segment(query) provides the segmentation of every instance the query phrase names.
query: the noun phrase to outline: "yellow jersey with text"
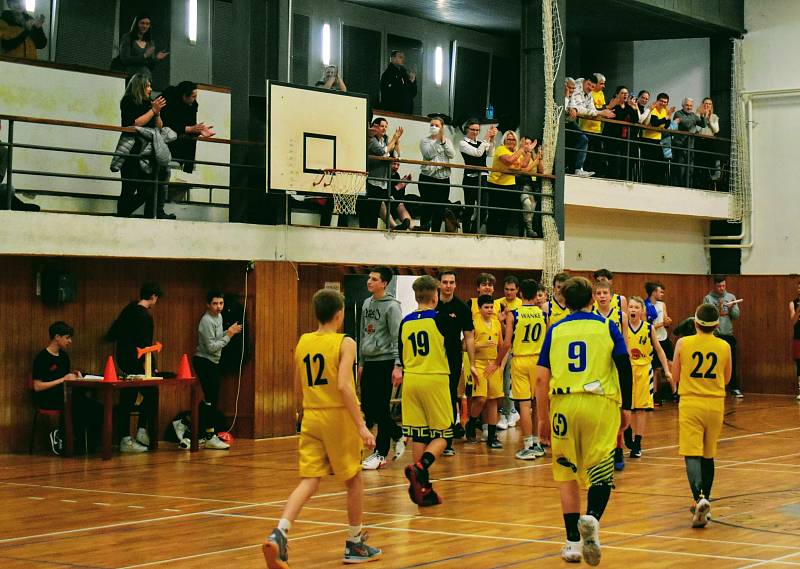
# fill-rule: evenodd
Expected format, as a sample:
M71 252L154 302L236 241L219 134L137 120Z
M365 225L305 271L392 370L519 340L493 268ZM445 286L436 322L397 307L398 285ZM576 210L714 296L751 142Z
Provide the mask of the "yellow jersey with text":
M641 129L641 137L652 140L659 141L662 139L662 132L657 130ZM666 119L668 112L667 107L660 111L655 107L651 110L650 115L651 117L655 117L661 119Z
M513 311L522 306L523 302L521 298L517 297L513 301L509 302L504 296L494 301L494 311L496 317L500 315L501 311Z
M640 321L638 328L635 330L629 321L628 326L629 330L628 337L628 344L630 347L630 357L632 365L642 365L651 366L653 360L654 348L652 342L652 325L645 321Z
M545 337L547 326L546 320L543 312L539 307L531 305L523 305L509 313L514 317L512 351L514 357L531 356L538 356Z
M725 383L725 371L731 356L730 347L726 342L713 335L700 333L682 338L679 352L681 368L678 394L682 396L716 397L724 398L726 394Z
M410 373L432 375L449 375L449 365L445 348L445 341L439 319L447 316L439 315L435 310L414 311L402 319L399 336L399 348L400 358L404 371Z
M602 130L602 124L600 121L588 119L580 119L579 124L580 129L585 132L600 133ZM592 91L592 96L595 108L598 112L606 106L605 94L601 91Z
M621 397L618 373L612 357L627 354L626 344L618 328L597 314L581 311L567 316L562 321L547 330L537 365L551 369L550 396L586 393L604 396L621 405Z
M501 326L499 320L493 317L488 325L479 315L473 322L474 326L475 356L476 360L496 360L498 353L498 345L501 340ZM487 342L494 341L496 345L488 347L478 348L478 344Z
M345 335L337 333L329 333L314 332L303 334L299 340L295 350L295 363L297 375L302 386L303 398L303 407L307 409L318 409L343 407L344 405L338 386L338 376L341 345ZM355 376L353 376L353 384L355 387Z
M622 331L622 326L623 320L622 311L621 307L617 306L618 307L610 306L609 308L609 312L604 314L601 310L598 304L595 302L593 309L594 313L612 322L617 326L618 330Z

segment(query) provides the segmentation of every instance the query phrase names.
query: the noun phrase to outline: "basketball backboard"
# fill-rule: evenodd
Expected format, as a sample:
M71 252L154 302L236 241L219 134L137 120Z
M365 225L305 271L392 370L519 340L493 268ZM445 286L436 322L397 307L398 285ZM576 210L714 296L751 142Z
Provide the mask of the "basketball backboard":
M332 193L333 188L324 184L315 185L325 169L366 170L366 137L368 102L365 95L346 93L331 90L277 82L267 82L267 190Z

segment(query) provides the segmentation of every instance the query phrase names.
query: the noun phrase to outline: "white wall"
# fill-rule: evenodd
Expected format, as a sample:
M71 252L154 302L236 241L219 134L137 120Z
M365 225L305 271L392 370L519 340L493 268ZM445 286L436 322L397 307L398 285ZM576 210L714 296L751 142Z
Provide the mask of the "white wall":
M694 98L696 104L710 93L710 44L708 38L690 38L688 39L653 40L634 42L634 82L633 87L637 92L643 89L650 91L652 101L659 92L668 93L672 104L679 108L684 97Z
M572 206L566 206L566 233L564 266L577 270L593 270L598 266L606 267L615 272L641 272L687 274L708 274L709 268L704 242L707 221L676 216L653 215L631 212L617 212Z
M800 50L800 8L795 0L745 0L745 26L748 31L743 43L744 69L744 87L746 91L785 89L797 89L798 93L782 98L754 98L753 109L752 171L753 177L753 248L742 252L742 274L783 274L796 273L800 267L800 225L798 221L800 205L794 166L797 161L797 126L800 122L800 78L795 71L797 67L796 55Z

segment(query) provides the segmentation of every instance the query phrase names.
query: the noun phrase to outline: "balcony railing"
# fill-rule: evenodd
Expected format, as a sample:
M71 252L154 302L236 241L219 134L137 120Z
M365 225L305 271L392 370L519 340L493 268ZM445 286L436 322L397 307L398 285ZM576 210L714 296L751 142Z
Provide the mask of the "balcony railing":
M229 208L229 203L216 203L211 194L215 191L238 191L264 194L265 187L173 181L164 176L163 168L153 167L153 174L146 178L130 178L121 176L52 171L47 168L45 159L41 169L21 169L15 167L15 156L22 152L65 153L87 156L121 156L127 159L147 159L155 163L155 148L151 154L119 153L110 149L82 148L44 144L31 144L15 140L15 125L20 123L52 126L54 131L60 128L74 128L137 134L136 128L0 114L0 119L8 122L7 142L0 142L0 149L6 149L5 199L0 208L12 209L15 193L102 200L119 200L115 195L63 191L48 189L15 187L15 178L24 175L48 178L66 178L116 183L128 181L151 186L147 210L152 211L152 217L158 217L160 203L159 196L164 194L167 186L186 189L197 188L209 190L208 201L183 201L179 203L216 208ZM492 168L471 166L455 163L438 163L415 160L374 157L371 159L413 165L443 166L458 171L479 171L477 185L454 182L431 182L426 184L438 189L444 200L430 201L406 192L402 201L412 212L412 218L429 208L440 212L448 208L460 220L475 219L475 233L482 234L484 224L495 216L499 219L509 221L516 215L521 237L525 234L526 220L531 221L536 233L541 236L541 216L553 214L541 212L541 197L540 180L544 178L554 179L549 175L536 173L531 176L516 175L516 184L506 189L486 185L486 174L493 172ZM382 205L390 212L399 201L391 193L392 178L370 177L366 181L373 186L386 182L385 193L358 196L359 207L369 204L378 208ZM198 160L173 160L180 163L230 169L235 168L255 172L251 179L264 179L264 165ZM295 194L299 194L324 215L332 212L332 195L328 193L314 193L298 187ZM460 188L476 192L476 204L450 203L447 197L450 188ZM201 137L196 139L200 143L264 148L265 144L248 141ZM288 193L284 193L285 222L290 225L292 210L307 209L308 205L299 205ZM520 202L523 192L529 195L537 207L525 211ZM506 235L512 223L508 223L494 234ZM401 180L409 186L419 185L419 180ZM392 231L390 224L386 222L386 231ZM502 173L514 173L504 169Z
M730 156L731 140L727 138L680 131L598 117L578 115L578 119L596 121L603 125L603 133L582 131L576 122L567 122L566 135L566 172L573 172L579 156L582 152L586 152L586 166L582 169L595 171L595 177L635 182L640 182L721 191L727 191L730 174ZM661 133L661 140L649 139L642 135L648 132ZM582 146L580 142L588 142L588 148Z

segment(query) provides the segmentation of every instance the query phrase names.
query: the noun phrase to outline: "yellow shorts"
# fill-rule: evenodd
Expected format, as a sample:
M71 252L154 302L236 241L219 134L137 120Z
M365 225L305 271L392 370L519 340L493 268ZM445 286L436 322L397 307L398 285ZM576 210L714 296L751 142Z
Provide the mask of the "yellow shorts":
M679 404L679 454L683 456L701 456L705 458L714 458L716 454L717 444L722 428L724 416L724 397L703 397L681 396Z
M319 478L333 473L339 481L344 482L350 479L361 471L363 441L348 411L343 408L311 409L304 409L299 444L299 475L304 478Z
M654 389L653 368L649 365L632 365L633 377L632 410L638 410L653 409L654 405L653 394Z
M550 408L552 463L554 480L561 482L576 481L586 489L591 485L613 485L614 462L613 458L617 435L620 425L620 407L616 402L603 396L582 393L576 394L551 396Z
M503 398L505 395L503 387L503 369L499 368L488 378L485 377L485 370L489 364L495 360L476 360L475 365L479 378L477 385L473 385L472 397L484 397L491 399Z
M437 438L453 438L453 412L450 396L448 375L416 374L407 372L403 380L402 403L402 415L403 433L419 442Z
M470 367L469 355L465 352L463 352L462 370L457 391L458 398L463 398L467 392L467 386L472 387L472 379Z
M523 401L532 400L535 396L536 373L538 362L538 356L514 356L511 360L511 399L517 401Z

